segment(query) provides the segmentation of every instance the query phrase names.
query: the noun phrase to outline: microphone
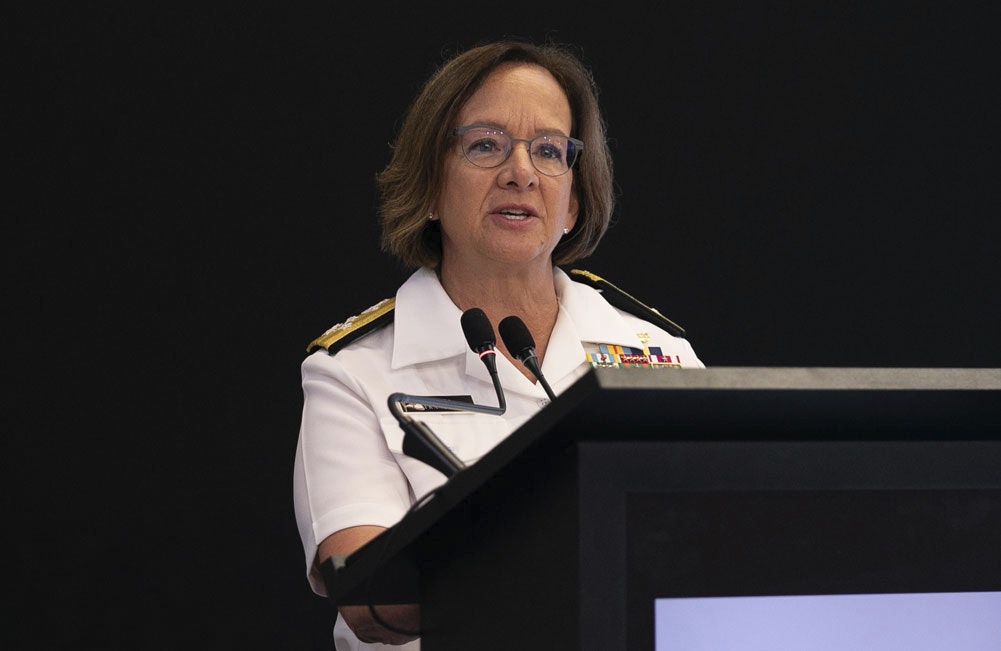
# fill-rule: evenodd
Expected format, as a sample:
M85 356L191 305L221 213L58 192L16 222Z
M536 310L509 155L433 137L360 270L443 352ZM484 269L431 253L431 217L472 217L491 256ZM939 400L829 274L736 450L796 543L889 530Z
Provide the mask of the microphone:
M493 413L501 414L506 411L506 398L500 383L496 363L496 352L495 345L496 341L492 325L482 309L475 307L467 310L462 314L460 321L467 342L472 351L477 354L486 367L493 383L498 400L499 406Z
M466 467L433 432L428 426L404 414L401 409L401 403L418 404L455 411L464 411L500 415L506 412L506 399L497 373L496 362L495 338L493 328L485 314L480 308L471 308L462 314L460 321L467 343L485 365L493 383L498 400L498 408L450 399L394 393L388 397L388 407L404 431L403 452L428 464L450 477Z
M460 321L467 342L472 351L477 353L486 366L492 378L496 377L496 353L495 346L496 342L492 325L481 308L471 308L462 313ZM503 401L503 396L499 393L499 399Z
M535 343L533 338L527 327L519 317L512 315L503 319L498 326L499 331L507 349L528 368L542 386L551 401L555 400L556 396L543 375L538 359L534 349Z

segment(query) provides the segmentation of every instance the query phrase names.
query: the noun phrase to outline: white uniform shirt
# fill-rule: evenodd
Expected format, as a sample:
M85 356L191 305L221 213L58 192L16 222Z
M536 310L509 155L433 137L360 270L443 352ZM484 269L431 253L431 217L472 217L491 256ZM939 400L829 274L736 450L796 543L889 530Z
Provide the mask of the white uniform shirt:
M310 354L301 365L304 405L294 468L294 504L310 585L317 594L326 595L323 579L314 563L319 543L338 530L360 525L391 526L400 520L414 501L446 481L443 474L402 452L403 430L387 406L388 395L397 392L421 396L470 396L476 404L497 406L495 388L484 364L468 346L460 324L461 311L447 296L433 270L424 268L414 273L397 291L394 322L352 342L332 356L322 349ZM657 346L685 367L703 368L687 340L673 336L652 324L613 307L593 288L571 280L561 269L553 268L560 311L544 357L542 372L557 396L590 369L585 353L596 352L599 343L643 348ZM456 412L425 413L419 417L467 466L477 460L549 402L540 384L531 382L504 356L496 355L497 369L508 407L503 415ZM335 630L336 649L366 650L384 647L358 642L339 618ZM417 641L395 649L419 649Z

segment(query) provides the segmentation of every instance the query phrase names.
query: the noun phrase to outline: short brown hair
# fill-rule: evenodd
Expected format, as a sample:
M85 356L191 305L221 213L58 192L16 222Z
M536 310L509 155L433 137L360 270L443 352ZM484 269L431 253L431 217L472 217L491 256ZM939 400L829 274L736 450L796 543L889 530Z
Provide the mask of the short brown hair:
M614 206L612 161L606 138L605 125L598 102L598 89L591 73L570 45L551 43L538 45L514 40L502 40L471 48L446 61L426 82L406 113L397 137L389 164L376 178L381 197L379 211L382 228L381 247L410 268L437 267L441 260L441 236L438 222L429 222L427 217L436 200L442 177L445 157L458 113L491 72L504 63L522 63L538 65L549 71L561 86L569 101L572 116L571 135L586 143L573 172L572 188L578 202L578 217L574 230L559 242L552 254L554 265L570 264L593 253L608 227Z

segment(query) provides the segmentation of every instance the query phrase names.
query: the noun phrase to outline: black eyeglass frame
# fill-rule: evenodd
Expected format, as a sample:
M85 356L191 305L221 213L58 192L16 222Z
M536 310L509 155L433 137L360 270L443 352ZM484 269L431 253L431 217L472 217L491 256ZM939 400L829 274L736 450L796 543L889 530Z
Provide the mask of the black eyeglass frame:
M511 146L504 158L494 165L488 166L481 165L469 159L463 147L463 157L473 165L482 169L492 169L505 163L510 157L514 150L514 144L520 142L526 143L530 159L536 170L547 177L559 177L570 171L579 159L581 153L584 149L584 142L578 139L560 134L542 134L531 139L523 139L515 138L503 130L498 128L485 125L475 124L455 128L450 134L461 138L468 131L475 129L486 129L505 136L511 140ZM573 161L567 165L567 169L557 174L550 174L539 168L532 153L532 143L540 139L554 137L565 138L574 148Z

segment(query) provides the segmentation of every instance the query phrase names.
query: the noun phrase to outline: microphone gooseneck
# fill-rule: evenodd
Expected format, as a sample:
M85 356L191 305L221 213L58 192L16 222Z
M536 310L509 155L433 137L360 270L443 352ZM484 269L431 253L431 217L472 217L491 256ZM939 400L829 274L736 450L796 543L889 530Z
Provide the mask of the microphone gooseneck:
M519 317L512 315L503 319L499 324L498 329L508 351L526 366L543 388L551 401L556 399L555 394L544 377L535 350L535 342L528 328Z

